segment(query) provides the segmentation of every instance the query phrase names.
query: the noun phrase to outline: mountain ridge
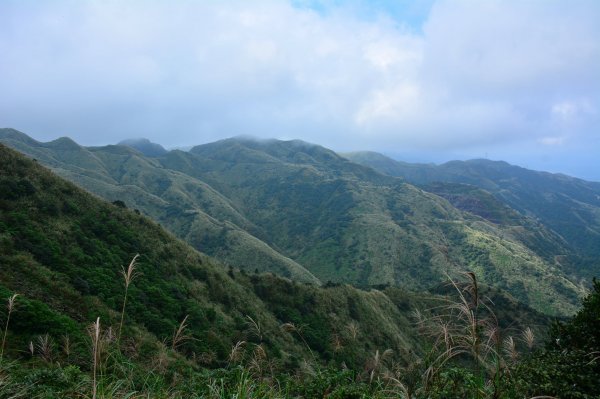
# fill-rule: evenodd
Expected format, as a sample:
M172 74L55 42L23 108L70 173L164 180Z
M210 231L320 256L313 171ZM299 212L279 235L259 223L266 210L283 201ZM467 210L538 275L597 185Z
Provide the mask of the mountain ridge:
M123 289L120 269L138 252L137 272L130 287L125 322L124 337L135 337L157 353L161 347L160 340L168 340L186 314L190 339L177 350L184 356L214 351L213 357L197 361L203 367L223 367L230 350L240 339L264 346L267 353L286 367L298 367L298 357L310 357L309 345L316 353L311 361L337 361L359 369L376 347L392 348L401 357L420 350L420 338L409 314L413 307L427 308L445 298L437 293L413 293L390 287L380 290L362 290L346 285L315 286L296 282L267 273L249 274L230 268L195 250L163 229L150 219L121 206L103 201L55 175L37 163L0 144L0 283L0 294L18 292L20 305L11 323L8 356L18 358L22 349L39 334L49 334L56 339L68 333L76 346L84 348L86 326L100 316L102 326L118 326ZM550 322L547 317L519 303L503 310L502 323L537 328ZM515 301L510 296L483 286L482 291L507 304ZM282 323L302 325L302 336L281 332ZM248 327L248 317L259 326L261 337ZM349 345L334 350L333 337ZM151 362L142 351L133 361ZM353 323L356 336L352 338L344 329Z
M248 316L258 323L265 338L264 346L268 353L286 364L294 364L299 356L309 356L303 340L307 340L318 351L319 360L331 358L330 337L337 323L349 323L347 302L354 302L354 314L364 326L378 326L377 337L365 336L356 341L346 362L363 361L369 348L375 345L401 345L418 350L416 335L401 330L411 328L408 319L386 295L343 286L324 289L265 274L247 274L231 269L196 251L151 220L128 209L103 201L55 175L41 166L0 144L0 266L0 292L19 292L20 305L9 329L11 345L6 355L16 357L37 334L50 334L57 340L61 334L70 334L75 344L85 347L85 327L99 316L103 326L115 326L119 320L119 305L123 292L120 267L137 253L141 254L136 267L137 272L129 291L125 334L134 336L158 351L161 339L168 339L186 313L191 339L180 350L190 357L194 351L214 351L218 357L204 361L203 366L218 367L225 364L228 352L240 338L261 344L247 327ZM302 323L310 320L302 338L280 332L280 324L288 322ZM405 301L412 303L411 296L395 292ZM360 308L372 310L363 313Z
M136 139L126 139L119 142L118 145L127 146L135 149L139 151L143 154L147 156L153 157L163 155L168 152L164 147L159 144L151 142L151 141L145 138L138 138Z
M85 169L72 153L61 163L61 152L50 154L43 145L32 146L27 140L18 144L25 153L45 155L39 162L46 162L57 171L110 201L123 200L127 205L146 213L197 248L250 272L257 268L297 279L301 270L306 281L311 281L311 275L323 283L329 281L365 286L387 284L416 289L424 289L438 284L448 272L451 276L466 268L474 270L482 281L505 289L543 312L567 314L573 310L584 290L571 264L573 255L564 243L525 216L511 219L518 225L495 224L477 214L460 210L447 198L352 162L323 147L296 141L255 141L230 139L196 147L191 152L171 151L162 156L149 158L138 152L119 146L82 148L80 155L102 161L107 174L103 184L97 183L98 168ZM509 213L497 203L481 198L479 203L505 218ZM257 253L271 254L270 263L248 255ZM136 187L134 194L126 187ZM295 269L287 260L299 265Z
M523 214L535 218L562 237L586 258L586 262L591 262L595 264L590 271L592 275L600 270L600 263L597 259L600 255L600 183L592 182L562 174L555 174L547 172L533 171L501 161L491 161L483 159L466 161L453 161L438 165L409 164L397 161L380 154L358 153L346 155L351 159L420 186L436 182L469 184L489 191L499 200Z

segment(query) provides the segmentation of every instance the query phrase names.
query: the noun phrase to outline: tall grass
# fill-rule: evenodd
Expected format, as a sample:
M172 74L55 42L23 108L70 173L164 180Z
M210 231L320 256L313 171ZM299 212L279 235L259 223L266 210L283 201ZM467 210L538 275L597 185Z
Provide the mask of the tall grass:
M411 358L406 362L398 361L391 350L374 350L364 361L363 370L348 370L340 357L338 366L334 358L327 367L311 349L304 337L302 328L292 323L280 324L280 333L296 334L306 347L312 358L296 359L302 366L295 370L296 376L280 372L284 367L267 345L270 339L259 322L251 317L246 317L246 340L239 340L221 362L224 368L216 371L199 371L203 357L193 353L187 358L177 351L188 338L188 314L183 319L171 337L154 346L154 351L134 359L145 344L135 341L135 334L125 340L122 352L119 342L126 308L127 290L135 274L136 255L123 273L125 280L125 292L118 334L109 326L102 330L99 317L89 327L88 332L91 339L91 398L142 397L182 398L187 397L246 398L319 397L328 397L335 390L339 390L335 397L422 398L460 397L479 398L503 398L498 378L508 375L508 370L519 361L518 346L526 347L531 351L536 343L532 329L527 328L515 335L504 336L492 309L482 297L475 274L467 272L465 282L450 281L454 295L441 305L415 314L419 331L431 337L431 349L420 356L407 350L400 359ZM61 345L62 355L53 353L53 338L47 334L39 337L36 345L30 341L30 350L47 362L35 362L36 367L60 368L60 362L51 363L53 359L77 358L76 354L72 356L74 344L67 335L62 336ZM331 348L334 352L359 340L359 333L365 335L356 322L350 322L343 337L334 332L331 336ZM452 383L460 384L461 380L451 381L457 369L469 384L444 396ZM87 371L79 382L81 389L89 390L90 377ZM188 378L200 383L198 393L188 388ZM9 317L15 306L16 294L9 298ZM9 319L7 317L2 344L4 349ZM189 374L179 374L183 364ZM251 338L257 338L260 343L251 343Z
M228 359L229 364L233 364L238 363L242 359L244 351L244 348L246 344L246 341L238 341L232 348L229 354Z
M99 363L99 355L100 333L100 318L98 317L95 323L91 325L89 330L92 341L92 399L96 399L97 395L98 388L97 379L97 374Z
M53 348L54 344L52 339L49 334L45 334L38 337L37 342L37 350L41 358L47 363L51 363L53 359Z
M309 345L305 339L303 334L302 333L302 326L298 326L290 322L281 325L280 328L284 331L290 333L296 333L300 338L309 352L314 362L315 360L316 363L316 357Z
M16 298L20 295L16 293L8 298L7 303L7 317L4 329L1 347L0 348L0 363L2 362L4 354L4 350L6 345L6 341L10 319L12 312L14 311Z
M173 335L171 348L174 351L185 341L190 339L191 337L189 335L185 334L185 331L188 325L187 324L187 320L189 316L190 315L186 315L182 321L179 326L175 331Z
M247 319L246 323L248 327L247 331L252 334L260 341L264 340L263 339L262 329L261 328L260 323L255 320L250 316L246 314L246 319Z
M523 341L526 345L529 350L532 350L535 344L535 337L533 332L530 327L527 327L526 329L522 331L522 339Z
M369 383L371 384L376 376L378 376L382 368L383 363L386 359L392 355L393 351L391 349L387 349L381 353L377 349L374 355L367 363L366 368L369 378Z
M492 304L482 298L476 275L471 272L466 272L466 282L460 283L448 277L449 283L453 288L457 299L447 299L447 303L431 310L433 314L429 319L416 311L417 323L421 331L433 337L433 345L430 353L426 355L427 367L423 375L423 387L427 391L439 382L441 372L449 363L460 364L464 371L472 370L474 379L474 387L469 395L474 398L490 397L494 398L501 397L501 380L510 377L510 368L517 363L520 356L516 339L501 329ZM528 327L520 333L520 340L531 351L535 343L534 332Z
M123 325L129 287L131 283L136 276L136 262L140 255L136 254L128 265L127 269L123 268L121 272L124 279L125 287L124 299L123 300L121 315L117 337L117 341L119 344L121 337L122 329Z

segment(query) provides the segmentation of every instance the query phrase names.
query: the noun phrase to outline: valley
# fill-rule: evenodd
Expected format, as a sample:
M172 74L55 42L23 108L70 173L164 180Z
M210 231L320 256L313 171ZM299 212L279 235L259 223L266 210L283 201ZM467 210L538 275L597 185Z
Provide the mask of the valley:
M150 158L126 146L84 148L67 139L40 144L22 134L4 130L1 140L26 151L30 159L0 144L0 296L9 300L0 361L0 394L69 397L92 388L102 397L136 391L151 397L164 397L167 388L176 397L228 397L241 391L270 396L322 397L332 390L341 397L353 393L382 398L390 391L400 395L406 388L437 395L446 392L445 362L456 358L466 378L488 361L466 358L459 346L443 351L444 340L477 340L487 329L470 336L462 319L475 311L480 323L525 356L535 342L547 339L551 316L572 313L585 290L551 254L558 249L568 254L569 246L552 231L494 199L489 192L473 187L438 184L425 190L352 163L323 148L299 142L217 142L218 149L196 148L189 154L177 151ZM534 359L512 365L515 377L494 388L508 395L524 388L536 393L540 389L527 375L538 370ZM211 225L239 231L245 242L221 231L212 257L200 252L191 232ZM244 250L253 253L256 247L273 254L277 263L263 263L263 256L243 257ZM504 362L502 352L487 343L477 350L487 351L491 361ZM220 258L220 245L240 256L238 265ZM402 248L395 262L387 262L374 251L396 251ZM131 278L124 302L122 276L130 260ZM541 352L543 365L553 367L555 352ZM361 255L369 262L382 261L377 267L357 267ZM93 192L95 196L54 174L40 164ZM577 372L585 385L593 377ZM587 314L580 309L573 323ZM55 375L55 383L39 375ZM96 367L104 371L97 383ZM95 354L89 365L90 344ZM474 273L464 274L466 263Z
M39 143L16 131L4 129L0 140L49 166L57 173L110 202L118 201L149 216L198 250L246 272L267 271L295 280L316 284L345 283L360 287L389 285L411 290L428 289L466 269L473 270L481 282L506 290L520 300L546 314L568 314L573 312L585 290L585 281L598 267L588 260L592 254L571 245L563 233L552 228L556 223L547 223L475 186L416 186L394 176L389 176L353 162L323 147L298 141L258 140L235 138L192 148L189 152L176 150L148 156L129 146L83 147L66 138L47 143Z

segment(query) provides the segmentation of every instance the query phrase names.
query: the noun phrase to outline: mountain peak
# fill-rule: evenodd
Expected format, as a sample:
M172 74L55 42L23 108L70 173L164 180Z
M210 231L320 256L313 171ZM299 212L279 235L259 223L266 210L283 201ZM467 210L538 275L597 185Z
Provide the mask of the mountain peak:
M189 151L199 155L214 157L230 157L234 155L236 160L246 158L254 160L271 161L275 160L293 163L305 163L316 164L322 162L332 162L344 160L340 156L333 151L319 145L306 142L301 140L296 140L262 139L244 135L230 138L207 144L197 146Z
M35 145L39 144L37 141L30 137L26 134L12 128L0 128L0 139L5 141L20 142L25 143L29 145Z
M169 152L163 147L159 144L151 142L149 139L143 138L133 138L131 139L126 139L119 142L118 145L126 146L134 149L149 157L155 157L163 155Z
M44 144L46 145L45 146L50 148L62 150L77 150L82 148L74 141L71 138L67 137L61 137L57 139Z

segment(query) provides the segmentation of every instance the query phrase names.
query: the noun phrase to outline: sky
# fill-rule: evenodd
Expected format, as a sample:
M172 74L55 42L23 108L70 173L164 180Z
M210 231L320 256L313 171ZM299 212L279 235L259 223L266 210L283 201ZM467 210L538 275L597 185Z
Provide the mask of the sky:
M242 134L261 138L302 139L342 152L365 150L378 151L405 161L432 162L474 158L500 159L533 169L560 172L600 182L600 1L592 0L389 0L193 1L189 0L69 1L1 0L0 5L0 127L13 127L43 142L67 135L82 145L102 145L143 136L168 148L200 144Z

